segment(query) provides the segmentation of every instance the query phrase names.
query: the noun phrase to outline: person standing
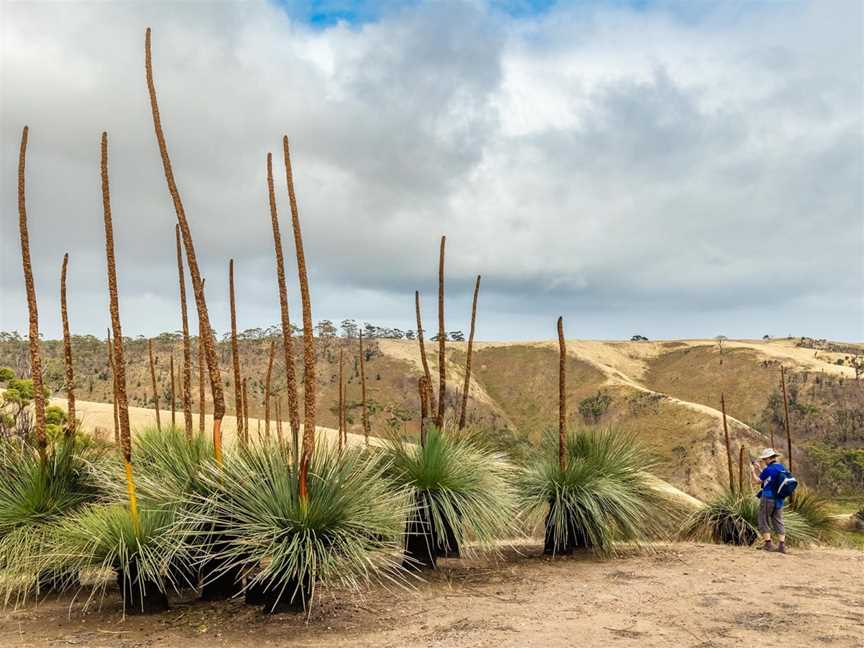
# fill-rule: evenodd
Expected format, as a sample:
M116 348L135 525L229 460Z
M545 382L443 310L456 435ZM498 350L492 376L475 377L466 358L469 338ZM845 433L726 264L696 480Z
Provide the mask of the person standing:
M783 498L778 495L778 490L784 477L788 472L783 464L778 461L780 454L772 448L765 448L760 455L758 460L754 461L751 467L753 479L761 484L761 489L757 495L760 500L758 515L758 529L763 539L764 543L761 549L768 551L775 551L786 554L785 541L785 530L783 516ZM772 539L772 532L777 535L778 543L775 549Z

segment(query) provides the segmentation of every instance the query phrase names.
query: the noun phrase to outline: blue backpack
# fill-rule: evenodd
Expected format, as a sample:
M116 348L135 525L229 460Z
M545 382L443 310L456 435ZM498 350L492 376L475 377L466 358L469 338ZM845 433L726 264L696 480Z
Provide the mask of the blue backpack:
M783 500L791 496L795 491L798 485L798 480L785 468L772 479L773 490L775 499Z

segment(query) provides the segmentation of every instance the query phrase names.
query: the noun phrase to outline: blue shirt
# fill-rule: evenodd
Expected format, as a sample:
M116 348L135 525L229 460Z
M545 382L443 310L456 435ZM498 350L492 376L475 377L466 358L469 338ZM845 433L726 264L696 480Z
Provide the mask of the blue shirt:
M773 498L775 494L776 490L779 486L780 479L779 478L781 473L786 471L785 466L778 462L773 462L764 468L758 477L762 483L762 490L759 497Z

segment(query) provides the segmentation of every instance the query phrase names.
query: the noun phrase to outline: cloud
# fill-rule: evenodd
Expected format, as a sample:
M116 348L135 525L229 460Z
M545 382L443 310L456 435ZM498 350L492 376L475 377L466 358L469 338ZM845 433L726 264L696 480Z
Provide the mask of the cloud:
M15 178L20 128L29 123L28 204L42 328L47 337L59 334L58 280L62 253L70 251L70 313L76 331L101 333L108 323L98 171L98 133L108 130L123 320L126 334L150 334L179 327L173 241L174 215L162 175L144 84L143 33L152 25L157 87L175 171L193 231L217 329L227 330L227 260L237 263L241 328L276 323L278 311L264 170L266 151L273 151L286 254L292 251L280 150L281 134L290 136L317 318L351 318L413 329L413 290L422 289L431 319L439 235L448 235L448 329L466 328L473 276L484 275L477 334L484 338L551 338L558 313L566 315L569 334L582 337L739 335L803 334L862 339L864 314L860 292L864 247L862 133L862 7L854 2L735 4L693 14L679 4L648 6L554 5L541 12L500 11L500 4L449 2L392 6L364 23L301 20L277 5L250 2L231 4L3 4L2 198L0 328L27 330L17 233ZM293 285L293 313L300 315L296 289Z

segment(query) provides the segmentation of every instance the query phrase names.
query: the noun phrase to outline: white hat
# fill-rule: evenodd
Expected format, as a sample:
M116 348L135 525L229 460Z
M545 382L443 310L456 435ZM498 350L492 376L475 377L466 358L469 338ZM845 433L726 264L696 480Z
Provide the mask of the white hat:
M779 456L779 453L772 448L766 448L760 453L759 459L768 459L774 457Z

